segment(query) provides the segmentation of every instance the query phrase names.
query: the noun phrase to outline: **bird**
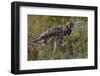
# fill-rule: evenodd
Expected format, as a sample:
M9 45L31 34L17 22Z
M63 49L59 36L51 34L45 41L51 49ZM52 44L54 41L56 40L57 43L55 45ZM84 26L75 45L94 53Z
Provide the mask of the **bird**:
M60 26L53 28L51 28L45 32L44 32L37 38L32 40L31 42L34 43L41 43L39 44L44 43L46 44L47 43L49 39L53 37L54 38L55 37L58 43L58 44L62 44L64 40L64 36L69 35L71 34L72 30L73 26L74 28L74 23L70 22L69 23L65 25L65 28L64 26Z

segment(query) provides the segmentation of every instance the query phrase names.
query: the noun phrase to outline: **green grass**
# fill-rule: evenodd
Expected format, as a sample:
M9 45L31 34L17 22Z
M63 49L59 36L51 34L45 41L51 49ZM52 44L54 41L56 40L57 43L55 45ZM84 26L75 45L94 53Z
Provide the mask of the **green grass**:
M58 59L73 59L88 58L88 43L87 45L88 40L87 35L88 37L87 32L88 30L87 29L88 25L87 20L88 22L87 17L70 17L54 16L42 16L28 15L28 42L29 42L33 39L37 37L42 33L46 31L51 28L59 26L65 26L66 23L70 22L74 22L75 26L70 35L71 36L65 36L64 38L64 42L65 46L63 48L59 49L57 48L55 52L54 53L53 48L54 50L52 40L49 41L45 46L41 45L35 45L35 47L31 47L31 48L28 52L28 60L43 60ZM30 47L30 45L27 46Z

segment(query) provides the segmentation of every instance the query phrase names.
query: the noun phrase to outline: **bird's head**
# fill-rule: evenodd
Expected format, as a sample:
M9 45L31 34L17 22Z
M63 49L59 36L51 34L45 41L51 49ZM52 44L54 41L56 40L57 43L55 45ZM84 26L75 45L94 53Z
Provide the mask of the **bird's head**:
M71 22L66 25L69 29L70 29L74 28L74 23Z

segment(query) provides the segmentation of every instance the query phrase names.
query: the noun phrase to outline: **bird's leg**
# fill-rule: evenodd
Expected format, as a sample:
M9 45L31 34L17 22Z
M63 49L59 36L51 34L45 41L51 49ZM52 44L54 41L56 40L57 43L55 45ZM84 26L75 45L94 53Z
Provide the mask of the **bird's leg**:
M62 46L64 46L64 37L62 33L60 35L59 33L57 44L57 48L61 49Z
M52 55L51 59L53 59L55 57L55 53L57 48L57 37L52 37L52 39L53 43L52 41L53 47Z

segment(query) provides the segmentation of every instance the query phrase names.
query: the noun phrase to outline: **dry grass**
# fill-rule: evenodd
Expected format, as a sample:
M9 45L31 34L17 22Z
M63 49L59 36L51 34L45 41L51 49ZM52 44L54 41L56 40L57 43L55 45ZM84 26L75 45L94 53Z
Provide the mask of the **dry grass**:
M83 58L87 58L88 56L88 43L87 45L88 40L87 35L88 37L87 32L87 17L68 17L52 16L41 16L29 15L28 18L28 42L29 42L33 39L37 37L42 33L46 31L51 28L59 26L64 26L65 23L66 25L66 23L71 21L75 23L75 26L71 34L69 35L71 36L65 36L64 40L65 44L65 46L64 47L60 49L56 49L55 53L53 50L54 49L53 46L52 40L48 42L45 46L41 45L37 45L34 47L33 47L29 50L28 51L28 60L43 60L58 59L70 59ZM30 45L27 46L30 47Z

